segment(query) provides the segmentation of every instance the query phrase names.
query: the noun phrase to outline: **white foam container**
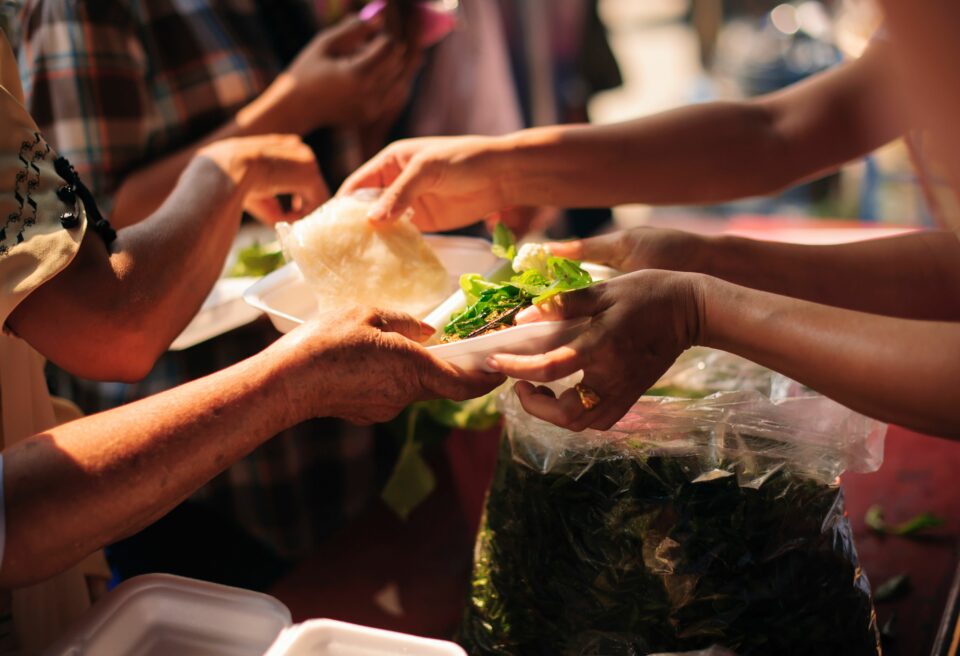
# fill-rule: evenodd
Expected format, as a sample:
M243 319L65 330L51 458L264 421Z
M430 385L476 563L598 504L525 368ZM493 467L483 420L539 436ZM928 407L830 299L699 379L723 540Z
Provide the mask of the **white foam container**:
M486 358L497 353L528 355L543 353L559 347L573 340L588 327L591 319L587 317L562 321L550 321L530 323L503 329L473 338L447 343L433 343L427 348L437 357L465 369L490 371L485 362ZM439 334L453 313L461 311L467 306L463 291L459 290L423 320L437 329ZM582 267L589 272L594 280L605 280L615 277L619 272L608 267L584 262ZM496 282L507 279L514 274L509 262L505 262L486 275L487 279Z
M482 273L488 280L497 281L508 279L513 273L510 263L496 258L490 251L490 242L475 238L426 235L425 238L451 275L451 296L422 319L439 331L426 348L439 358L466 369L487 369L484 363L488 356L497 353L506 353L526 355L541 353L566 344L587 328L590 318L550 322L539 322L508 328L474 338L445 344L438 343L438 336L453 314L467 307L465 296L458 288L459 277L464 273ZM317 301L295 263L291 263L263 278L247 290L243 299L252 306L268 315L276 328L286 333L317 313ZM597 281L615 277L618 272L606 266L584 263L584 267Z
M69 632L44 652L45 656L304 656L385 656L393 654L416 656L465 656L463 650L454 643L423 638L330 620L311 620L294 626L289 610L276 598L259 593L166 574L151 574L133 578L123 583L92 607Z
M290 263L264 277L247 289L242 298L251 306L267 314L277 329L284 334L317 314L317 302L315 296L295 263ZM475 272L485 273L495 266L498 260L490 251L490 243L484 239L468 237L435 235L424 235L425 240L451 275L450 287L451 291L457 288L460 274Z

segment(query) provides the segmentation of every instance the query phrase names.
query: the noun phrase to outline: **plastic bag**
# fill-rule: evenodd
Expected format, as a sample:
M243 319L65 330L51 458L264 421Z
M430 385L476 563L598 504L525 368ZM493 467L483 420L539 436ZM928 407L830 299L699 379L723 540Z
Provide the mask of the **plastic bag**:
M470 597L460 633L461 643L473 654L642 654L703 650L715 645L741 654L813 653L854 655L879 653L878 633L866 578L859 567L837 477L844 470L873 471L881 464L884 426L741 359L715 351L689 354L660 383L665 388L684 380L691 395L709 392L734 380L740 391L722 391L700 399L643 397L617 426L605 432L570 433L525 414L512 391L500 396L507 432L478 537ZM770 399L785 390L793 390L787 398Z

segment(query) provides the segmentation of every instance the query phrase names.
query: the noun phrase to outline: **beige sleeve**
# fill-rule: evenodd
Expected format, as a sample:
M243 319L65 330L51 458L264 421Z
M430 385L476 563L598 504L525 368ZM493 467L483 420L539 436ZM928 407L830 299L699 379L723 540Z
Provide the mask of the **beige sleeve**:
M24 108L16 64L5 38L0 31L0 154L0 327L4 324L10 314L27 295L64 269L77 253L86 228L86 215L82 204L73 194L60 190L67 183L56 173L53 163L56 155L39 132L35 123Z

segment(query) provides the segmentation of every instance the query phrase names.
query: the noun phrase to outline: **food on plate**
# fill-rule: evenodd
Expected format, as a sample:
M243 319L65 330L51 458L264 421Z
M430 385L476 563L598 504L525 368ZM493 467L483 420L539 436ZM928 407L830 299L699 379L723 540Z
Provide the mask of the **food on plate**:
M521 310L535 303L540 303L558 293L586 287L594 282L590 274L575 261L551 255L542 244L525 244L517 250L512 233L502 224L498 224L494 233L493 253L501 258L512 260L512 269L517 274L502 282L492 282L475 273L463 274L460 279L460 286L467 300L467 308L453 315L444 329L441 342L449 342L471 338L513 326L515 317Z
M272 241L264 244L256 242L238 251L237 259L228 270L227 277L262 277L283 266L284 258L279 241Z
M420 318L446 298L452 287L449 274L407 216L391 224L373 226L366 218L377 196L375 190L362 190L350 196L333 198L308 216L295 223L277 223L277 232L286 255L297 264L307 282L316 294L320 311L324 312L356 304L375 306L405 312Z

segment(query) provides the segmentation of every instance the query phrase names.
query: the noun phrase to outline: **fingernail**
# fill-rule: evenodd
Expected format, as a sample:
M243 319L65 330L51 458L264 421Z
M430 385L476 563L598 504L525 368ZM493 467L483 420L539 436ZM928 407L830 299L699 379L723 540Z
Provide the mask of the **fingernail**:
M385 207L381 203L377 203L368 211L367 219L372 222L383 222L386 218L386 211Z
M496 360L494 356L488 356L485 360L485 365L489 370L499 372L500 370L500 363Z
M436 329L432 326L424 322L420 322L421 335L424 337L428 337L432 335L436 332Z

